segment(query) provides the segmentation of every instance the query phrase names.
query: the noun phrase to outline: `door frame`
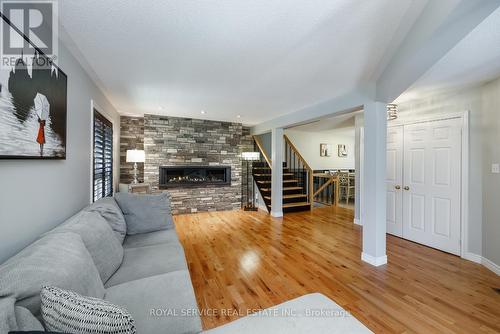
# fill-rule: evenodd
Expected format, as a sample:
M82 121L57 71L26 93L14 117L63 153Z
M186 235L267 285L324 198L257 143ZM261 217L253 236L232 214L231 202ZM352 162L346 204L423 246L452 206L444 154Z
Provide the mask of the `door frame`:
M413 124L452 119L462 119L461 160L461 218L460 227L461 225L460 256L463 258L474 261L475 255L468 252L468 239L469 217L469 114L469 110L466 111L453 113L445 113L434 115L426 115L422 117L414 116L407 116L402 119L399 118L388 123L388 128L397 126L401 126Z

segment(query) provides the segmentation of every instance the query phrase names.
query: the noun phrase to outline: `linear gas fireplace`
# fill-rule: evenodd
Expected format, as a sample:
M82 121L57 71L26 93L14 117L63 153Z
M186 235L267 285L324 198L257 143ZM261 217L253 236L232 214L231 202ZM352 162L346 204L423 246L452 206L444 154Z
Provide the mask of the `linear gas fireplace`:
M231 167L227 166L159 166L159 186L161 189L178 187L193 187L207 185L213 185L226 186L231 185Z

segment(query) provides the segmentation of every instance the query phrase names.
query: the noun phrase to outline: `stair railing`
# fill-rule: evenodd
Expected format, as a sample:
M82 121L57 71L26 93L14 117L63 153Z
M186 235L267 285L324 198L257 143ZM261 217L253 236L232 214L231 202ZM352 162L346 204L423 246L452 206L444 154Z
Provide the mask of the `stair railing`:
M314 180L313 178L314 186L314 192L313 197L315 202L318 202L325 205L337 205L338 201L339 193L339 183L338 176L320 172L314 174Z
M288 167L295 175L299 177L300 184L302 184L306 195L307 195L307 201L310 205L312 210L314 205L313 176L313 170L302 156L297 149L286 135L284 135L285 147L285 161Z

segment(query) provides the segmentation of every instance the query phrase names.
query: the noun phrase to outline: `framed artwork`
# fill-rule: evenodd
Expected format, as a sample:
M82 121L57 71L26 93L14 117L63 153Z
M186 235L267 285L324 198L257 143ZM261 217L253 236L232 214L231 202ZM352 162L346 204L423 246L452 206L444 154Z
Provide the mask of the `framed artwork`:
M5 29L9 29L11 34L18 34L32 46L30 54L25 53L9 65L2 64L0 71L0 159L66 159L67 111L67 76L62 70L52 63L50 59L2 15L0 22Z
M338 156L344 158L348 156L348 153L347 146L343 144L339 144L338 147Z
M320 156L323 157L330 157L331 155L331 144L320 144Z

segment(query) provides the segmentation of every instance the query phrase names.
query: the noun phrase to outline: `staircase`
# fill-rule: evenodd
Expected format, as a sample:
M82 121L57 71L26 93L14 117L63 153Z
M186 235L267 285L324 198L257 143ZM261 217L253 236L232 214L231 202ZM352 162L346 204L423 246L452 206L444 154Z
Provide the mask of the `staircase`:
M292 149L288 145L287 137L285 137L286 152L283 164L283 203L282 207L283 213L311 210L311 203L309 199L309 186L310 182L309 177L309 171L304 164L300 163L300 158L291 156ZM258 189L269 212L271 211L271 162L259 141L255 138L256 144L265 160L253 163L252 173Z

